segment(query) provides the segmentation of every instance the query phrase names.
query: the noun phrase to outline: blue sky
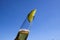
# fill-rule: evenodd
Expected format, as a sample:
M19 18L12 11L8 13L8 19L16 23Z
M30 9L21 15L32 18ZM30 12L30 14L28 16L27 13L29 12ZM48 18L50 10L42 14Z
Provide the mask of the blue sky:
M31 27L30 32L28 39L29 40L60 40L60 0L0 0L0 40L14 40L14 39L16 36L19 30L19 29L21 26L23 22L28 14L32 9L36 8L37 10L34 21L33 22Z

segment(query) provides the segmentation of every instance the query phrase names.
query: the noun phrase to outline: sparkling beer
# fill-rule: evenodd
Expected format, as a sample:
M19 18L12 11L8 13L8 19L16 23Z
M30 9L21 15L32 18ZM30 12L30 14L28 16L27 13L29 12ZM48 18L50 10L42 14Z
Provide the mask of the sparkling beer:
M27 40L28 34L29 34L29 30L23 29L21 29L18 33L18 34L15 40Z

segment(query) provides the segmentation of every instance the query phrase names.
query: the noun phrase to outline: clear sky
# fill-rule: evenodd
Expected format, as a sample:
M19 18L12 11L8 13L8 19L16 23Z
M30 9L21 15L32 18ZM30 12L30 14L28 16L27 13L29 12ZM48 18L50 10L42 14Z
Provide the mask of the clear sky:
M30 32L28 39L29 40L60 40L60 0L0 0L0 40L14 40L14 39L16 36L19 30L19 29L21 26L23 22L28 14L32 9L36 8L37 10L34 21L33 22L31 27Z

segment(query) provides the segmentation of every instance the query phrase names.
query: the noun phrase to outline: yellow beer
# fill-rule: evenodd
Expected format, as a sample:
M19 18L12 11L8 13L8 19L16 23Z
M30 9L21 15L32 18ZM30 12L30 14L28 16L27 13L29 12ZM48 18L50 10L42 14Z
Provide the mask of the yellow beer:
M25 30L23 29L19 31L17 36L15 40L26 40L28 36L29 32L29 30Z

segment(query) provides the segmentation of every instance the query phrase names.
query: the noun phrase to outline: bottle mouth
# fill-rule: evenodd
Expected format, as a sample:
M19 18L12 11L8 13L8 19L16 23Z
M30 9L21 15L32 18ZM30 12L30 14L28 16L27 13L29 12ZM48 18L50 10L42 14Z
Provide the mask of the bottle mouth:
M36 9L33 10L29 13L27 18L29 22L32 22L34 18L36 11Z

